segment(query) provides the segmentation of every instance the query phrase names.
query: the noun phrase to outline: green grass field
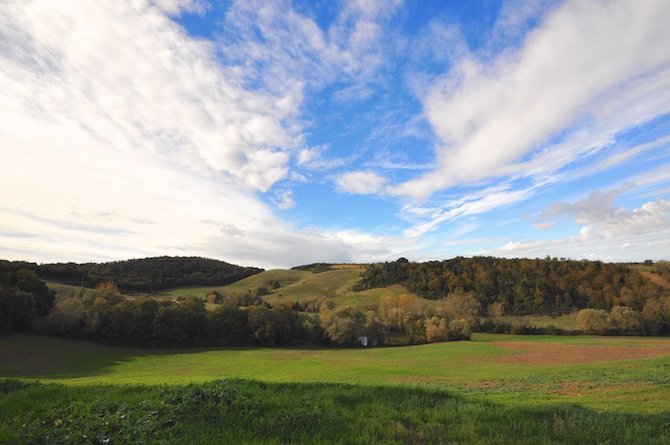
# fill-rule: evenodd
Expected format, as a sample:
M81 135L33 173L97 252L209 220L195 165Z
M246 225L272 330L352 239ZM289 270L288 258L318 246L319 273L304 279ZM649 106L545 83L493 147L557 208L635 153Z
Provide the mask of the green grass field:
M669 443L670 427L670 338L511 336L478 333L471 342L456 342L392 348L358 349L239 348L154 350L114 347L85 342L30 335L0 336L0 377L49 383L25 386L13 380L0 385L0 443L63 443L63 434L69 434L74 443L87 443L80 435L112 438L118 443L132 443L131 436L169 443L178 436L191 443L653 443ZM22 425L52 439L44 440L28 435Z
M25 378L71 385L92 384L170 384L195 383L225 378L240 378L271 382L322 382L373 385L382 384L450 388L471 396L525 405L562 402L575 403L598 410L620 410L642 412L658 412L668 408L666 400L670 400L670 339L611 337L587 337L513 336L476 333L473 341L444 343L405 347L364 349L235 348L221 349L183 349L157 350L106 346L93 343L30 335L12 335L0 337L0 377ZM601 351L619 352L603 356Z

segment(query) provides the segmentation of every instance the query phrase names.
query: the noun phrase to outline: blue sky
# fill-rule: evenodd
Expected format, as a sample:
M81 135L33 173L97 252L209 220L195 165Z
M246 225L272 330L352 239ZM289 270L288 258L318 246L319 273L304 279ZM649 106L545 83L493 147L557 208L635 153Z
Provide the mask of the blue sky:
M76 1L67 2L11 1L0 4L0 176L0 257L38 261L101 261L159 255L199 255L266 267L284 267L318 261L359 262L392 260L402 255L416 261L474 255L582 258L621 261L670 259L670 4L665 1L439 1L399 0L206 2L198 0Z

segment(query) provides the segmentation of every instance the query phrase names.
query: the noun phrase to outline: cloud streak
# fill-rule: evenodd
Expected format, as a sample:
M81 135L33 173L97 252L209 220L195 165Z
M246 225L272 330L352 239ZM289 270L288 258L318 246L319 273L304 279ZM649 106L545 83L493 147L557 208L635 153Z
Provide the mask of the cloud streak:
M433 172L401 184L394 189L397 194L423 198L450 186L522 172L526 166L518 163L530 155L552 160L552 164L538 162L554 172L577 158L608 146L617 134L670 111L670 54L667 49L670 44L670 33L664 19L670 14L670 7L663 1L635 2L622 1L588 2L569 1L549 15L540 26L527 34L519 50L503 52L490 64L479 61L476 55L470 53L438 80L424 98L425 113L439 139L437 150L437 167ZM557 155L554 142L573 138L568 157ZM589 127L600 130L584 139L580 122L589 122ZM623 110L635 111L625 113L626 118L611 122Z

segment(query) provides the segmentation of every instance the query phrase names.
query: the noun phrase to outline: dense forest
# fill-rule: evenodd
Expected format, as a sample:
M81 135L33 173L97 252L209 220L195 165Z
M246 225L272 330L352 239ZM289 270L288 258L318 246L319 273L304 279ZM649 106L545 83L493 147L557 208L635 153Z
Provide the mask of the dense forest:
M216 260L197 257L172 257L164 256L103 263L87 263L81 264L71 263L39 264L23 262L15 262L11 263L4 261L6 267L29 269L35 271L41 279L86 287L94 287L103 282L113 281L122 291L149 292L176 287L195 285L226 285L264 270L253 267L243 267Z
M645 278L634 268L621 264L610 264L597 261L577 261L562 259L509 259L489 257L457 257L449 260L418 263L410 262L403 258L393 262L372 264L365 271L354 289L359 290L401 284L424 298L441 299L449 294L472 293L484 309L496 304L504 313L514 315L541 314L557 315L585 308L604 309L608 310L615 306L628 306L640 312L648 299L660 296L664 290Z

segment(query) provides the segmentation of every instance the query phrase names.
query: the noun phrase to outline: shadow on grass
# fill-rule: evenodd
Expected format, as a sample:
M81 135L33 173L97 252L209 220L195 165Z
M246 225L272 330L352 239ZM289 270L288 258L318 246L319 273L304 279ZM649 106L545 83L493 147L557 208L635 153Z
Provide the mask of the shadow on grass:
M29 334L8 334L0 336L0 377L10 378L61 379L90 377L106 375L117 365L140 357L194 354L206 351L222 350L220 348L191 347L177 348L162 348L158 349L108 345L92 341L76 340L57 337ZM225 348L229 350L249 350L253 347L240 347L238 348Z
M56 384L28 384L0 380L0 441L7 443L36 443L87 442L136 443L146 441L157 443L326 443L366 444L371 443L425 444L440 443L505 444L589 444L670 444L670 413L644 415L596 412L576 406L513 407L497 403L476 401L442 390L399 387L312 383L268 383L246 380L220 380L202 384L146 386L97 385L73 387Z

